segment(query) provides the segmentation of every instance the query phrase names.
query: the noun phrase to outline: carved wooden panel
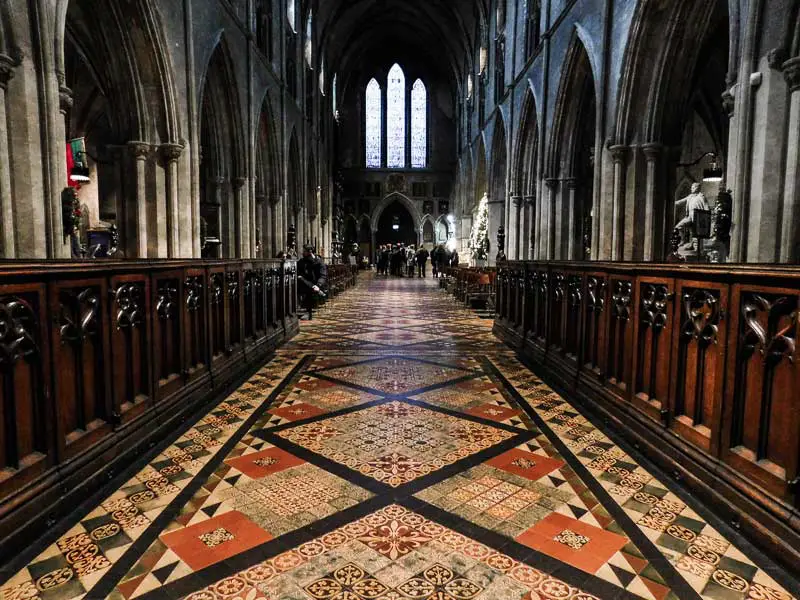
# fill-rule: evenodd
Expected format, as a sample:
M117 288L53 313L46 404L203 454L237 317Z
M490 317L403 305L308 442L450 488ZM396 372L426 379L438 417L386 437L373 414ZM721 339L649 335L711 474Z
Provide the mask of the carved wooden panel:
M0 400L2 404L0 434L0 497L4 497L32 478L40 474L56 459L50 425L54 416L45 385L47 352L43 343L46 338L42 329L44 322L44 287L37 285L19 286L0 286Z
M666 417L666 412L662 412L669 393L670 377L670 362L672 350L672 327L674 316L674 283L671 279L649 278L639 278L637 283L639 292L634 323L636 344L633 349L633 381L632 398L637 406L655 420L661 421Z
M729 354L726 405L726 430L723 438L725 459L751 478L782 497L797 491L798 461L800 454L800 410L798 406L798 391L800 387L800 364L797 360L798 315L800 311L800 294L799 290L757 287L735 285L733 289L731 305L732 315L731 331L737 336L735 350Z
M571 273L567 275L567 282L566 305L565 312L566 316L563 335L564 343L564 350L567 357L573 360L577 360L579 356L581 348L581 333L583 310L583 278L581 274Z
M535 335L536 321L536 303L535 298L538 280L536 270L530 265L526 265L525 272L525 298L524 302L525 310L525 319L526 330L524 333L526 337L529 335L533 337Z
M227 320L229 346L228 351L231 352L243 341L243 312L242 277L241 279L242 272L237 269L226 272Z
M555 271L550 274L551 287L548 338L549 346L556 349L563 349L564 339L564 332L566 325L566 309L567 305L566 298L566 276L564 272Z
M266 293L267 327L274 330L278 325L279 321L277 307L276 289L278 284L279 270L273 267L266 269L265 283Z
M670 427L684 438L707 451L718 454L721 425L722 394L724 384L725 354L727 346L727 329L723 321L728 307L728 286L702 282L680 281L677 293L679 317L673 329L676 339L673 350L673 383L670 405Z
M514 308L514 318L517 329L523 333L524 329L525 294L527 282L525 264L519 263L517 270L517 277L516 282Z
M184 373L188 380L200 373L208 363L209 358L207 354L208 347L207 343L208 335L206 325L207 305L205 301L205 288L206 277L204 271L197 269L187 270L183 285L183 307L185 327L185 366Z
M536 338L544 343L547 338L548 328L548 300L550 287L549 282L549 273L545 270L538 270L536 274L537 278L535 294L535 310L536 316L534 333Z
M95 279L58 282L51 287L50 312L55 316L51 343L54 371L54 394L56 398L58 442L66 458L71 456L110 433L113 409L111 402L108 336L108 313L104 305L110 301L105 281Z
M182 309L183 283L183 273L179 272L159 273L153 277L153 318L154 344L153 348L157 398L162 399L177 391L183 384L184 359L183 354L184 347L182 330L184 313Z
M228 345L226 333L226 308L227 300L225 290L225 274L223 270L212 270L208 276L207 290L208 300L209 322L208 328L209 332L211 356L212 361L223 355L227 351Z
M607 279L603 274L595 273L588 273L586 279L586 286L584 307L584 325L582 334L584 351L583 358L583 367L600 374L605 367L605 354L602 350L605 346L606 336L605 320L607 315Z
M151 336L149 295L149 281L146 276L127 275L113 277L108 292L111 300L108 304L111 333L113 407L115 420L125 422L136 417L146 408L147 402L152 396L150 381L150 354Z
M608 383L621 394L626 395L630 372L630 357L632 350L631 338L634 327L632 322L634 307L634 282L632 278L625 278L614 276L610 278L611 299L609 309L608 330L608 340L606 360L606 375Z

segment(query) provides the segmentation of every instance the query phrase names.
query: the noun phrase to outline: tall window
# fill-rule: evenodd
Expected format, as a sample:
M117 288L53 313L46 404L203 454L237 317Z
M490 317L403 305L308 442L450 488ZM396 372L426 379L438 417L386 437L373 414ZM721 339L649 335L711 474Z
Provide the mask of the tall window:
M369 168L380 168L382 165L382 100L381 87L373 77L368 84L366 90L366 166Z
M411 94L411 164L412 168L426 168L427 146L427 93L424 83L418 78L413 86Z
M337 100L337 90L338 74L334 73L332 81L332 96L331 100L332 104L332 110L335 117L338 111Z
M386 91L386 114L384 120L381 87L373 77L368 84L366 90L366 167L371 168L405 168L409 166L405 149L410 148L411 168L427 168L427 91L422 79L417 79L410 91L410 119L407 127L406 99L409 91L406 87L405 74L399 65L395 63L388 73ZM336 92L336 77L334 74L333 89L333 101L334 115L337 111ZM382 153L382 144L385 137L387 157L384 164Z
M392 168L400 168L405 167L406 131L405 76L399 65L395 64L389 72L387 87L387 167Z
M306 23L305 40L305 57L308 67L313 69L313 12L309 10Z
M287 0L287 19L293 32L297 32L296 19L296 11L295 0Z

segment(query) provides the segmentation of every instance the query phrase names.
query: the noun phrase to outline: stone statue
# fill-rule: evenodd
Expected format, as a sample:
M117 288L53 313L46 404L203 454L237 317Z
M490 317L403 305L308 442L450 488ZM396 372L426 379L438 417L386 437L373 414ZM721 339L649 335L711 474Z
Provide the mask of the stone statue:
M700 190L700 183L693 183L691 187L691 193L677 202L685 202L686 216L676 224L675 229L681 229L681 228L694 223L694 214L697 209L708 211L710 208L705 196Z

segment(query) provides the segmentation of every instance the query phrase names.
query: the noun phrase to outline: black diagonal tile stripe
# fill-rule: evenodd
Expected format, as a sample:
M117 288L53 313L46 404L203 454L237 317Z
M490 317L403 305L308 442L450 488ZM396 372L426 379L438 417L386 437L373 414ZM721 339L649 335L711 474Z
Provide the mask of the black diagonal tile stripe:
M497 367L484 357L483 362L485 367L512 396L516 402L531 419L588 488L644 556L655 568L671 590L683 599L699 599L700 595L691 586L678 572L672 563L662 554L651 540L647 537L622 508L614 501L606 490L600 483L577 458L563 441L538 414L533 408L501 373Z
M171 583L137 597L143 600L176 600L274 557L333 531L351 522L355 521L375 512L396 501L390 497L375 497L323 519L313 524L288 533L198 571L194 572Z
M601 431L627 454L632 457L663 486L678 497L707 523L722 535L772 578L795 598L800 598L800 580L794 578L785 570L772 561L758 548L740 532L734 529L706 506L698 502L689 489L675 482L666 472L635 448L616 431L603 428L597 415L590 412L581 412L582 416L588 420L595 428ZM537 376L549 387L563 397L567 392L553 380ZM515 357L533 374L535 366L522 356Z
M551 575L558 573L558 578L584 591L602 598L640 600L638 596L592 574L588 573L541 552L532 549L519 543L512 539L473 523L455 514L446 511L414 497L410 497L399 502L404 507L445 526L531 567Z
M434 384L410 390L407 392L397 393L387 392L359 384L346 381L327 374L323 372L317 372L310 374L319 379L375 395L396 398L404 398L408 396L415 395L470 380L476 377L476 374L466 374L447 381Z
M313 359L313 355L306 355L275 388L266 399L225 443L184 489L166 506L158 516L100 579L91 589L86 598L107 598L121 579L126 575L136 562L170 522L179 514L182 509L224 460L239 441L247 434L254 424L267 410L283 390L302 370L309 361Z
M415 479L398 487L393 487L361 473L313 451L307 449L279 436L273 434L273 430L265 430L257 432L259 437L280 448L343 479L377 494L393 494L397 497L409 496L500 455L534 438L534 433L506 427L514 436L481 451Z
M309 374L323 373L327 371L348 367L359 366L372 363L384 361L388 359L395 359L407 361L411 361L438 367L443 367L470 373L478 373L480 370L452 365L429 359L422 358L418 356L410 356L399 354L390 354L377 357L329 367L313 371L309 371ZM397 347L401 348L406 345Z

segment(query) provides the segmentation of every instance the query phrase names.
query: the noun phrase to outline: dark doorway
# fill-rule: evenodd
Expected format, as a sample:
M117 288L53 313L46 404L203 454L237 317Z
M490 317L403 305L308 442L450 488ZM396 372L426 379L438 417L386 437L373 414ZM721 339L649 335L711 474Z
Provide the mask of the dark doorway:
M378 224L378 229L376 235L376 244L417 244L417 237L412 216L403 204L399 201L395 201L386 208L381 215Z

